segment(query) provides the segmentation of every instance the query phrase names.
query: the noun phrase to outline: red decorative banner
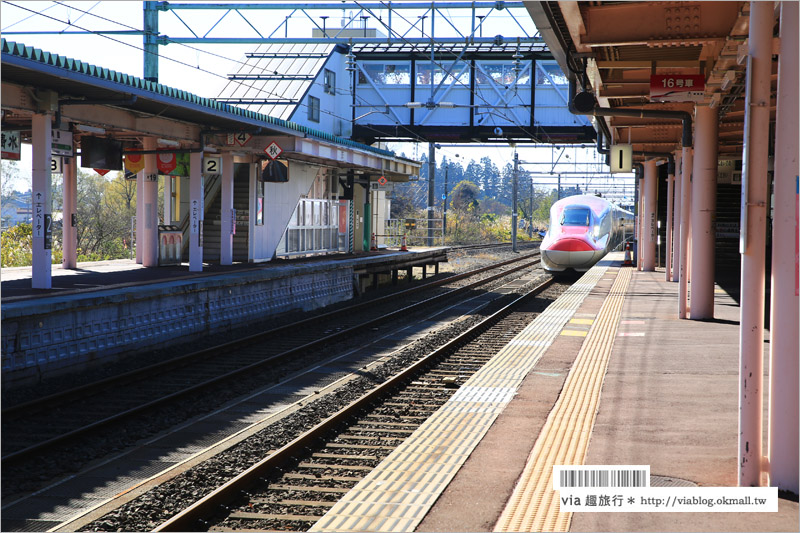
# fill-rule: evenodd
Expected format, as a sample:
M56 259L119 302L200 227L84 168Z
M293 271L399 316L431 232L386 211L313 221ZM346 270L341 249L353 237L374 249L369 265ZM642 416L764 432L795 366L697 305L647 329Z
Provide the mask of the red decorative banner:
M177 166L177 161L174 153L159 153L157 156L157 167L161 174L166 175L173 171Z
M94 168L96 169L93 169L96 173L102 176L106 175L106 174L111 171L107 169L100 169Z
M137 173L143 169L145 165L144 160L144 156L140 154L125 154L125 159L124 161L126 170L132 173Z

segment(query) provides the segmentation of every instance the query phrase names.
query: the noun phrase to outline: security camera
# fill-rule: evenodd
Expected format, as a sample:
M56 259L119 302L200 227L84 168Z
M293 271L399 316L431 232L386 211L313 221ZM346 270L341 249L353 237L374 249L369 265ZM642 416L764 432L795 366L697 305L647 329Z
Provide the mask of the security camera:
M495 135L498 136L502 136L503 132L502 128L498 127L495 127L494 132Z

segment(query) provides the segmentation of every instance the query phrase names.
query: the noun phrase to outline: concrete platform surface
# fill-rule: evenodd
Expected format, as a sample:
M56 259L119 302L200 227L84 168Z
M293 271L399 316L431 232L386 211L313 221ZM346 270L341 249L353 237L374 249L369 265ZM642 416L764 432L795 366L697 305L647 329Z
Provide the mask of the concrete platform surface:
M681 320L677 318L677 284L664 281L664 272L634 272L625 296L584 465L650 465L652 475L707 487L735 487L737 482L738 386L738 339L739 305L719 287L715 295L715 321ZM505 409L415 531L492 531L515 487L542 428L563 387L567 374L585 338L562 335L553 343L521 385L516 396ZM795 501L780 499L778 513L572 513L569 531L800 531L800 509ZM595 317L618 271L611 267L573 316Z

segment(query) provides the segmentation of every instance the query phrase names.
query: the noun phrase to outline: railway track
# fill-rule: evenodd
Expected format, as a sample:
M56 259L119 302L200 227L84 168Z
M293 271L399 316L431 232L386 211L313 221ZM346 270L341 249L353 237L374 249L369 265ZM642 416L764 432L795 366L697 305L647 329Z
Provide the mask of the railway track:
M61 449L80 457L86 440L99 433L126 433L125 421L136 415L145 415L152 410L183 398L192 398L221 384L241 381L266 367L273 367L283 360L305 365L303 358L315 349L352 336L358 331L370 330L395 317L408 317L417 310L426 309L458 294L469 291L512 272L535 264L538 260L531 254L501 264L418 286L402 292L313 317L305 321L204 350L142 369L31 402L3 409L3 463L5 481L14 476L18 464L25 471L27 463L35 462L52 450ZM502 272L490 275L477 282L466 282L467 277L484 274L498 267ZM383 305L392 307L379 317L364 317ZM439 293L426 299L419 293L433 290ZM125 435L120 435L113 449L124 445ZM295 339L294 346L288 343L288 339Z
M549 279L521 297L513 296L512 301L440 348L385 382L280 449L272 452L266 458L154 529L160 531L236 530L241 531L305 531L431 415L448 400L463 383L537 316L543 305L534 298L554 282Z

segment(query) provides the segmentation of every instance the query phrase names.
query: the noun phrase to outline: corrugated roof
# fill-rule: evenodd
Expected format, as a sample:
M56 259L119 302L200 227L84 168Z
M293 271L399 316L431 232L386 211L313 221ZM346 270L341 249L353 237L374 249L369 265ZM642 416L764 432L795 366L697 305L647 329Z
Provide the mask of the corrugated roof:
M3 38L0 43L4 63L11 56L37 64L64 70L65 72L79 74L120 85L119 90L125 93L125 87L151 93L155 96L166 97L205 108L215 113L229 115L232 120L238 117L263 123L264 127L276 126L293 130L308 136L346 146L387 156L394 157L394 152L370 146L278 118L218 101L214 99L202 97L186 91L155 83L130 75L24 45Z

